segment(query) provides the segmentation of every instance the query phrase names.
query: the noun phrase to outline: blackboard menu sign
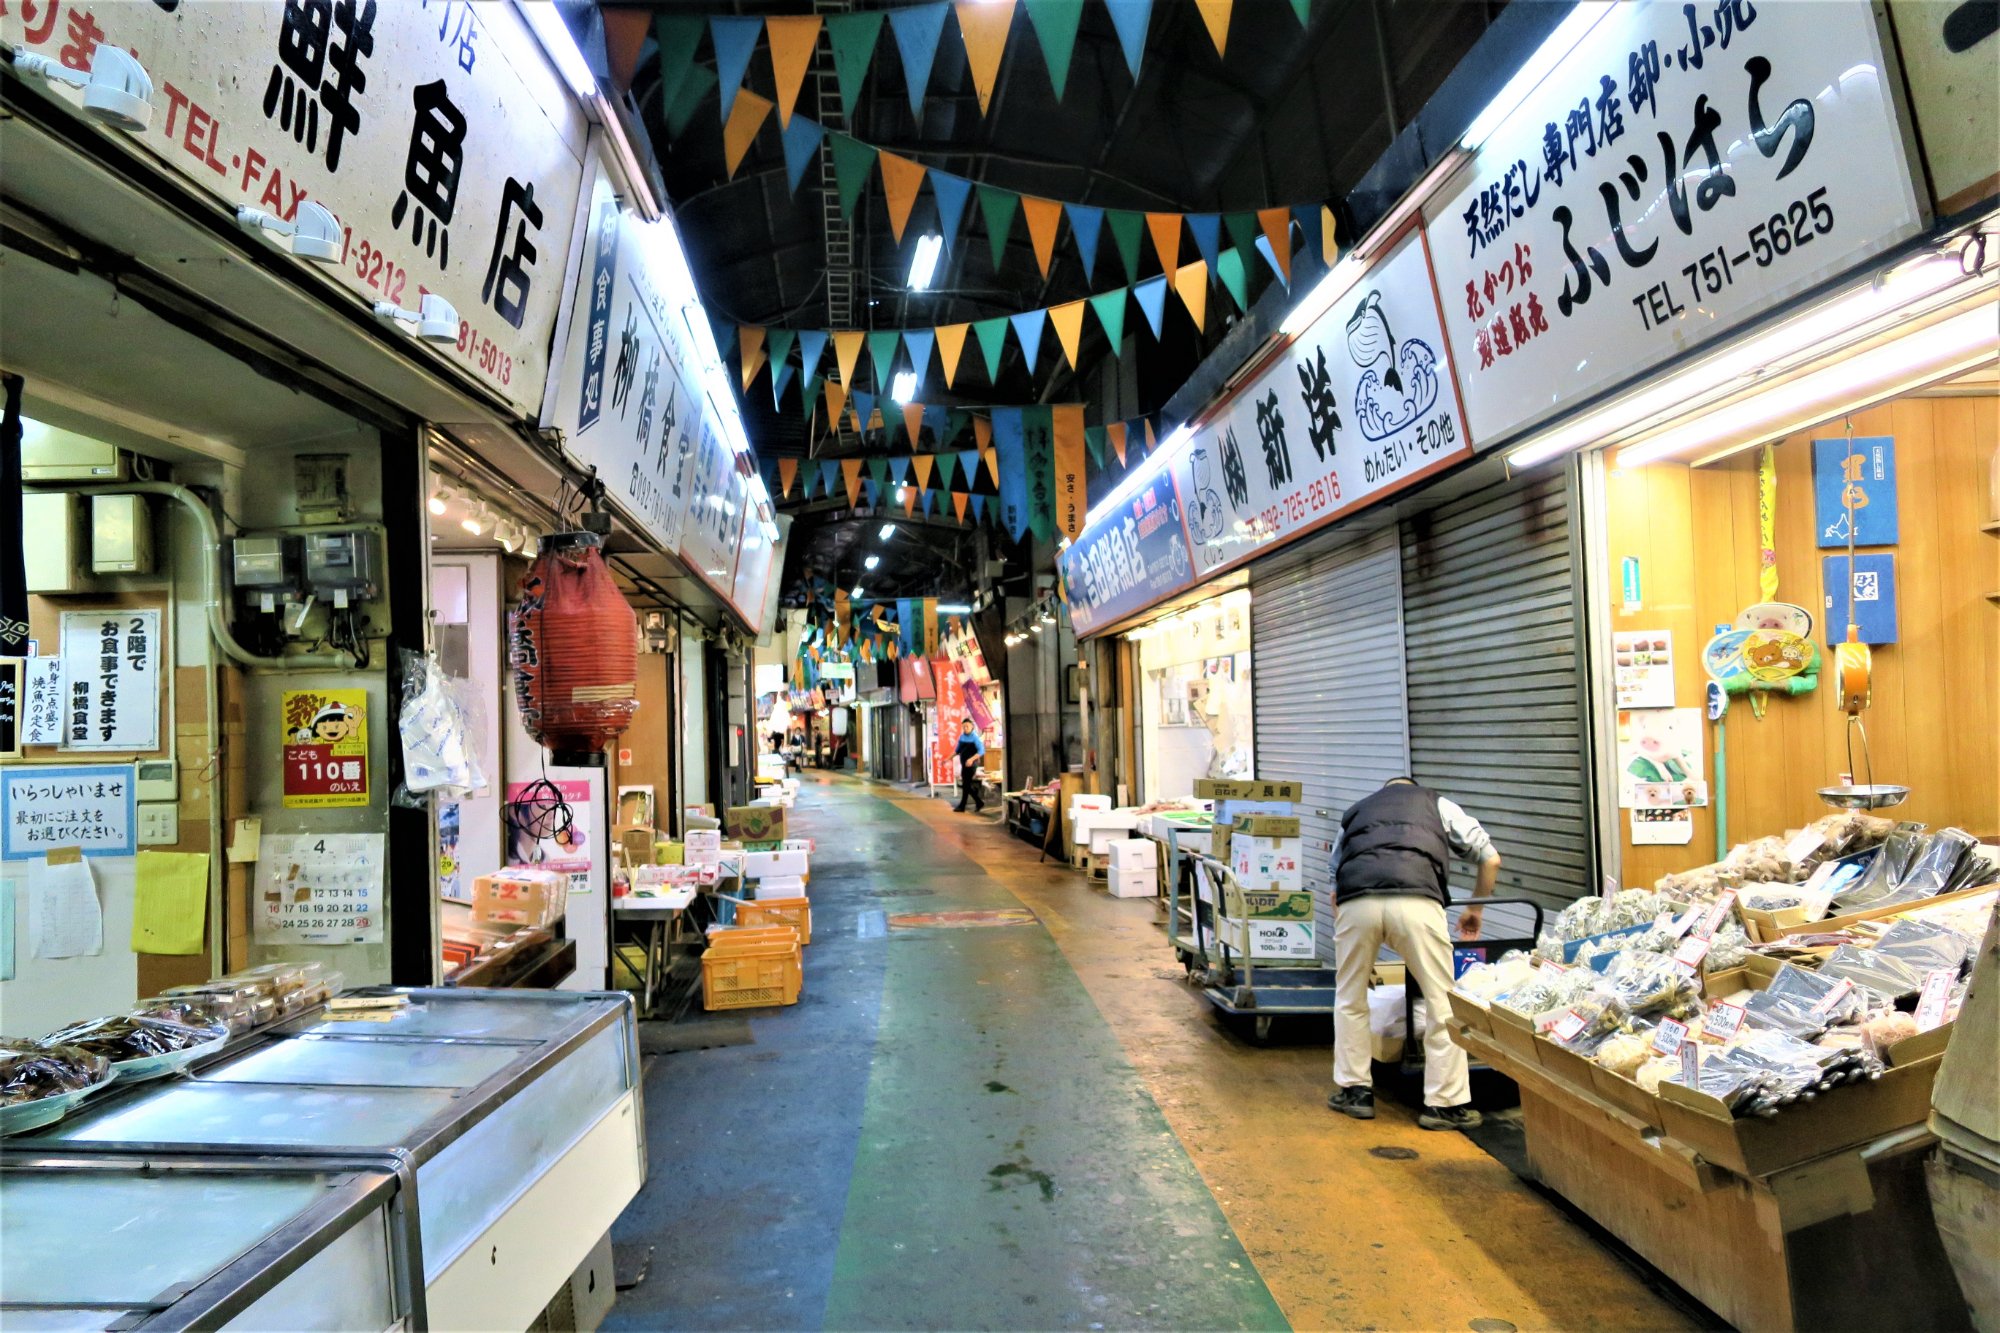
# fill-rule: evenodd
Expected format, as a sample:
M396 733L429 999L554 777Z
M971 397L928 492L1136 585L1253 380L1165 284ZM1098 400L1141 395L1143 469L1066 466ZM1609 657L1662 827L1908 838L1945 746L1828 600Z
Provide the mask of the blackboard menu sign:
M21 707L25 662L19 658L0 658L0 758L18 758L21 754Z

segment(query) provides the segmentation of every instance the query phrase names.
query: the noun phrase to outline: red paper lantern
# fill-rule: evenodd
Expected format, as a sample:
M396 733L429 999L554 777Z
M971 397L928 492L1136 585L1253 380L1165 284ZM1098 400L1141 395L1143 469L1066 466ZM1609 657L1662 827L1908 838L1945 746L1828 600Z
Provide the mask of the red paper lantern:
M552 752L556 764L599 765L606 745L626 729L636 708L636 662L639 638L638 619L613 582L601 553L599 536L586 532L569 532L543 537L510 617L510 656L520 713L527 732Z

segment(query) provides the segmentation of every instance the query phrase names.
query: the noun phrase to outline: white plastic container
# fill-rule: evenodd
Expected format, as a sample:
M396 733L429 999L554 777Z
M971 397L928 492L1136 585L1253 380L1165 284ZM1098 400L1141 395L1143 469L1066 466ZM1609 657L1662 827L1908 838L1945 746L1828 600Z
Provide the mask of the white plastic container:
M758 900L769 900L787 898L798 898L806 896L805 883L801 877L765 877L758 881L755 895Z
M1110 871L1107 878L1108 890L1112 897L1127 898L1156 897L1158 888L1156 872L1151 868Z
M780 850L772 851L745 852L743 858L743 874L745 878L762 880L771 877L801 877L809 873L809 858L805 851Z
M1149 839L1139 838L1113 839L1108 842L1109 869L1113 872L1143 870L1150 873L1156 869L1158 862L1158 844Z

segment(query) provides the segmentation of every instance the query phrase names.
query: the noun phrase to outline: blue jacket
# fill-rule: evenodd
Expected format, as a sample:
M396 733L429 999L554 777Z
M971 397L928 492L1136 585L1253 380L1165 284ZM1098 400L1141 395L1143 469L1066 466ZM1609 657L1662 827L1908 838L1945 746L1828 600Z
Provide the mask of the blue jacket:
M969 733L962 732L958 738L955 749L958 757L962 764L985 755L986 749L983 739L976 729ZM968 752L967 745L969 741L972 749Z

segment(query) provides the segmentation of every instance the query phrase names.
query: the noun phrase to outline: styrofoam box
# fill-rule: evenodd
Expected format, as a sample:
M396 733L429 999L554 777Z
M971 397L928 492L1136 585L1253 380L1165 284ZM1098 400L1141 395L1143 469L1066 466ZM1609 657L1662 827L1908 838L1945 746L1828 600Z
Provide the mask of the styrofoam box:
M686 864L716 866L720 862L722 834L718 829L689 829L684 838Z
M1110 841L1108 845L1109 867L1113 872L1143 870L1150 873L1156 869L1158 862L1158 845L1149 839L1118 839Z
M781 850L773 851L744 852L743 873L746 878L759 879L770 877L801 877L808 873L808 855L802 851Z
M770 876L757 881L756 899L765 900L792 898L798 898L806 896L804 879L796 876Z
M1077 813L1071 820L1071 839L1077 845L1090 844L1093 851L1098 850L1094 841L1097 830L1107 830L1121 835L1137 827L1138 817L1128 812L1085 810Z
M1148 868L1127 870L1112 870L1107 877L1107 887L1111 896L1122 898L1157 897L1158 882L1154 869Z
M810 853L815 850L815 840L810 838L787 838L782 841L782 850Z
M1072 820L1080 810L1108 810L1112 808L1111 798L1105 795L1077 793L1073 795L1067 813Z
M1311 959L1316 957L1312 922L1257 920L1249 921L1250 953L1251 959ZM1224 918L1219 937L1233 950L1239 949L1242 939L1242 923L1232 918Z
M1107 855L1110 847L1114 842L1126 840L1137 827L1137 816L1115 813L1093 815L1089 838L1089 850L1096 855Z

